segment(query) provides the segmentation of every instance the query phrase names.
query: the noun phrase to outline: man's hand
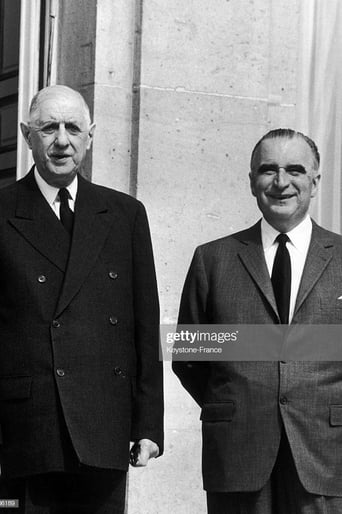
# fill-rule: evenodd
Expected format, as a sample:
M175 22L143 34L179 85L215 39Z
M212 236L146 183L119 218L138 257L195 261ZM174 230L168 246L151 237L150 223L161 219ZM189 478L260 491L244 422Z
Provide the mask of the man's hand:
M148 439L141 439L133 445L130 451L130 464L135 467L139 467L146 466L150 458L156 458L159 454L159 448L157 444L152 441Z

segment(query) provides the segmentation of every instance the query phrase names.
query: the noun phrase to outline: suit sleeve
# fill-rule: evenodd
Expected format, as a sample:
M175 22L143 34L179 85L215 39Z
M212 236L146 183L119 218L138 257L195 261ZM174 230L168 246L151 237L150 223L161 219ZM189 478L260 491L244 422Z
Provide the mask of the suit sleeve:
M160 454L163 452L163 365L159 358L159 307L157 286L151 240L147 218L144 206L140 204L136 215L133 233L133 276L135 331L135 343L137 359L137 373L131 437L133 441L146 438L158 443Z
M185 282L182 294L179 313L178 324L190 325L209 324L210 322L207 310L209 286L204 264L201 248L197 248L191 263ZM180 380L184 387L200 406L202 406L206 389L209 372L209 363L201 361L174 361L172 365L173 370Z

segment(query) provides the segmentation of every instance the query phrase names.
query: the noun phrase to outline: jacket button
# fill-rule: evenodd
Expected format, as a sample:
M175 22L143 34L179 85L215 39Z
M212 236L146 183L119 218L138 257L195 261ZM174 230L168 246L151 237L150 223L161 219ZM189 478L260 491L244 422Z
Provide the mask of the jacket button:
M59 368L59 369L56 370L56 372L59 377L63 377L65 376L65 372L64 370Z
M282 405L286 405L288 402L288 400L286 396L282 396L281 398L280 396L280 402Z
M125 376L125 374L123 370L119 367L115 367L114 370L114 374L118 376L120 376L124 378Z
M59 328L60 326L60 322L57 320L53 320L52 322L52 326L55 328Z
M112 271L111 270L108 274L111 279L116 279L118 278L118 274L116 272Z
M39 283L43 283L46 282L47 278L46 280L46 276L42 275L40 275L37 280L38 280Z
M116 325L118 323L118 319L116 317L112 316L109 318L109 320L112 325Z

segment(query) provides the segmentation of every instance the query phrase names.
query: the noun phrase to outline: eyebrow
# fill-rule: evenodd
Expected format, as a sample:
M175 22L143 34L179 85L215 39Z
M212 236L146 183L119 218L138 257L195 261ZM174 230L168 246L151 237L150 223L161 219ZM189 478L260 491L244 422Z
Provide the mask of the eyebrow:
M263 172L269 170L278 170L281 168L285 169L287 172L290 171L298 171L302 173L306 173L306 168L301 164L290 164L286 166L282 167L281 167L276 163L267 163L269 164L264 163L257 168L257 172Z
M77 118L69 117L71 118L63 118L55 117L50 115L48 118L42 118L30 119L31 123L34 122L38 124L57 123L73 123L77 124L81 120L77 120Z
M29 124L32 127L36 126L35 127L39 129L43 129L47 127L52 127L57 128L61 124L59 123L64 123L65 127L68 128L73 127L78 129L81 130L81 123L76 121L77 120L65 120L61 121L51 119L51 120L41 121Z

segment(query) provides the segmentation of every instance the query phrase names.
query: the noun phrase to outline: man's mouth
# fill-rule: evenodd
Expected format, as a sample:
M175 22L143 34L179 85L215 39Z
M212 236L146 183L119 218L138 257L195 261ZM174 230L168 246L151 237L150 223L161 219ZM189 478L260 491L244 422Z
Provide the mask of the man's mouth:
M274 200L280 201L287 200L294 197L296 195L292 194L281 194L267 193L267 196Z
M56 163L60 163L62 164L66 162L71 156L68 154L53 154L49 157Z

